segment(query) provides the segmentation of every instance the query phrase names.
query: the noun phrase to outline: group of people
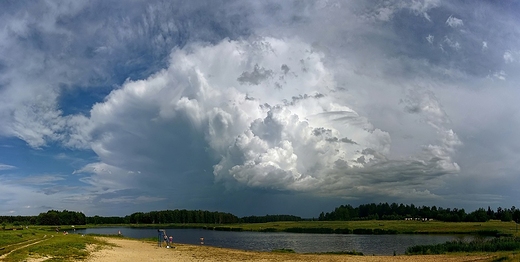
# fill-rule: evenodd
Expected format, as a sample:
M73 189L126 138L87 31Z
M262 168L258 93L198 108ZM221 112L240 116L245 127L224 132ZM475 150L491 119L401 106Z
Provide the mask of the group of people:
M158 230L159 236L159 246L162 246L162 242L166 242L167 246L165 247L170 248L171 246L172 241L173 243L173 236L168 236L164 230Z
M166 243L167 244L167 248L170 248L171 243L173 243L173 237L171 236L168 237L165 233L164 235L164 240Z

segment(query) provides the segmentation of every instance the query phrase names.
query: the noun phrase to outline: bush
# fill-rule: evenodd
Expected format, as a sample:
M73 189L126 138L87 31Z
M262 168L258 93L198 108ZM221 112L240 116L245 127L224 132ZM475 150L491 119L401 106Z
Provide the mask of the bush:
M347 228L342 228L344 229L338 228L334 230L334 233L337 234L351 234L352 232L352 230L350 230Z
M489 240L477 239L469 242L465 242L461 240L449 241L445 243L441 244L433 245L419 245L410 247L406 249L406 254L410 255L433 254L440 254L454 252L486 252L509 251L520 250L520 238L514 238L509 237L505 238L496 238Z
M214 230L219 231L243 231L243 229L242 228L228 227L214 227Z
M319 233L330 234L335 232L336 231L330 228L309 228L291 227L293 228L288 228L284 230L285 232L296 233Z
M374 231L372 229L368 229L358 228L353 230L353 234L361 234L370 235L374 234Z
M498 230L480 230L476 232L478 234L476 235L483 236L498 236L499 232Z
M277 231L276 228L263 228L265 229L261 229L258 231L263 232L275 232Z

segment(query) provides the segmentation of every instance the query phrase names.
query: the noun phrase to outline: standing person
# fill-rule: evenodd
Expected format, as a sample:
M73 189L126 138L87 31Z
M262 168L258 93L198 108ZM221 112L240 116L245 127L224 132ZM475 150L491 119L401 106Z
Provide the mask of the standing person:
M169 240L167 235L166 234L165 232L164 237L164 241L166 242L167 246L168 249L169 247Z
M169 236L169 240L170 246L173 242L173 236Z
M158 229L158 246L161 247L162 247L163 236L164 232L163 230Z

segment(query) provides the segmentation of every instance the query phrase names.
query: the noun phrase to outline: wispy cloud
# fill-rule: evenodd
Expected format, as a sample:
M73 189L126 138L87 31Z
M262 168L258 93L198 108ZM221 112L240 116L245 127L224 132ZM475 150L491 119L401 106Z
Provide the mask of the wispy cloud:
M7 170L15 169L16 167L14 166L0 163L0 171Z
M453 16L449 16L445 23L449 26L453 28L461 27L465 25L464 24L462 20L457 18Z

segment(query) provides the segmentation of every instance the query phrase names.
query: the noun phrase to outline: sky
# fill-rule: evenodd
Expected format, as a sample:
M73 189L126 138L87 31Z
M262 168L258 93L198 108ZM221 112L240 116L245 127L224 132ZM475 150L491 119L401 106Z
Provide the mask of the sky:
M181 209L230 212L238 216L281 214L315 217L340 205L388 202L467 209L519 206L520 186L520 89L520 18L520 4L515 1L452 1L430 0L344 1L329 0L307 1L278 0L124 1L23 1L7 0L0 2L0 69L0 215L36 215L51 209L80 211L89 216L124 216L136 212Z

